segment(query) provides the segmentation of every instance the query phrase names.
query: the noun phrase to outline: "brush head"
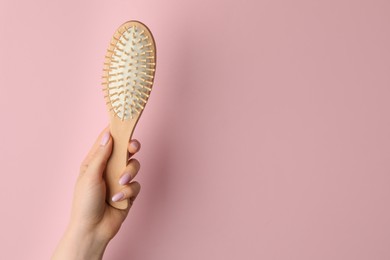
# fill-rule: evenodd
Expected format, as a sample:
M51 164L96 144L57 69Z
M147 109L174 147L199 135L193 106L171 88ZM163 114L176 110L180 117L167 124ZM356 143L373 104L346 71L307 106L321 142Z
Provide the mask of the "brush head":
M130 120L137 117L142 113L151 92L155 73L156 61L156 51L154 39L149 29L143 24L137 21L129 21L119 27L112 38L105 57L103 73L103 83L106 101L109 111L122 120Z

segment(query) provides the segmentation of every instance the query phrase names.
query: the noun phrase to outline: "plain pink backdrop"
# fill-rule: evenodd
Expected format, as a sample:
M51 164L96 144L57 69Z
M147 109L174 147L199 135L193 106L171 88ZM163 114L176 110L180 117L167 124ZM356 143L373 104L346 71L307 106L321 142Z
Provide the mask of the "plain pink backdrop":
M73 188L80 162L108 120L100 84L103 59L110 37L119 25L130 19L142 20L154 33L158 50L158 62L154 90L134 136L142 142L142 150L137 157L143 166L137 180L142 184L142 190L123 228L107 249L106 259L173 260L221 259L330 260L390 260L390 2L386 0L349 1L345 0L278 0L202 1L198 0L70 1L22 1L0 0L0 112L1 120L0 137L1 183L0 259L49 259L65 228L69 217Z

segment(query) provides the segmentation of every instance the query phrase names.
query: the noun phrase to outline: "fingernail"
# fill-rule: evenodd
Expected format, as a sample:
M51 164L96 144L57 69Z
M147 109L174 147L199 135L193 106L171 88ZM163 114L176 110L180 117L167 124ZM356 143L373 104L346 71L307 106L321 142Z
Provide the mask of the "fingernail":
M138 142L136 141L132 141L130 144L130 145L136 152L138 150L139 146Z
M119 200L123 199L124 195L124 193L120 192L116 194L112 197L112 201L114 202L121 201Z
M111 133L108 132L104 133L104 134L101 140L101 146L105 146L108 142L110 138L110 134Z
M129 182L131 179L131 175L129 173L125 173L119 180L119 184L121 185L125 185L125 184L129 183Z

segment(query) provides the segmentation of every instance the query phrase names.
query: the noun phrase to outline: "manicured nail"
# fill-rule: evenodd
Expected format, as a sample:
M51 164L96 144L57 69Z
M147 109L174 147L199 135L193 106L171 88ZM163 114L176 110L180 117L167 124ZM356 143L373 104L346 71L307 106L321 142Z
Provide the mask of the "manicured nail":
M123 199L124 195L124 193L120 192L116 194L112 197L112 201L114 202L121 201L119 200Z
M108 142L110 138L110 134L111 133L108 132L104 133L104 134L101 140L101 146L105 146Z
M119 184L121 185L125 185L125 184L129 183L129 182L131 179L131 175L129 173L125 173L119 180Z
M138 142L136 141L132 141L130 144L130 145L136 152L138 150L139 146Z

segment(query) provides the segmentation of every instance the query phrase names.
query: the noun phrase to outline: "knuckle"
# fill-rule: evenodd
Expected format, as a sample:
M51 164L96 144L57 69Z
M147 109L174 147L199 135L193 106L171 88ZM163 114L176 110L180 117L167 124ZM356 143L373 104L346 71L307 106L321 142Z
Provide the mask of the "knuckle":
M127 188L125 192L126 196L126 198L131 198L135 199L139 193L140 191L140 187L141 187L139 183L138 182L134 182L133 184L128 187Z
M141 186L139 182L135 181L133 182L134 188L134 190L140 190L141 188Z
M90 164L92 168L97 169L101 169L106 167L106 161L101 159L102 158L95 157L91 162Z
M133 158L133 159L130 160L128 166L130 168L135 171L138 171L140 168L140 164L138 160Z
M100 160L97 162L97 167L100 169L104 169L106 166L106 161Z

